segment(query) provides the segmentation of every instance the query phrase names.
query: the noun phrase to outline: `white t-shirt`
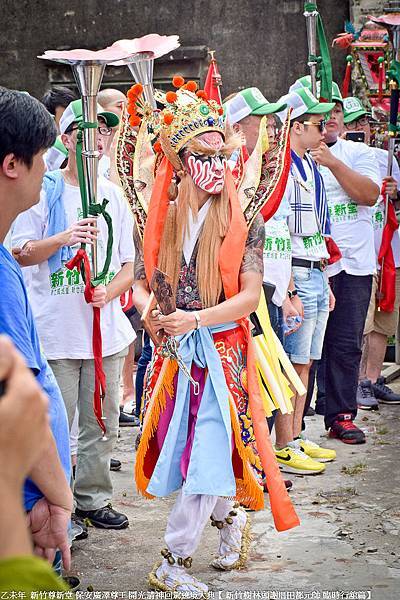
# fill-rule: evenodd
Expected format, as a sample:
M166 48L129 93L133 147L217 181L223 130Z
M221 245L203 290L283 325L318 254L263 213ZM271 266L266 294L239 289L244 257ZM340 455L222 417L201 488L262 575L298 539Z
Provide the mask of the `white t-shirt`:
M375 273L375 258L372 219L372 208L356 204L347 194L328 168L321 166L320 171L324 181L328 202L331 224L332 237L338 246L342 254L342 258L328 268L328 277L333 276L344 270L349 274L362 276ZM329 148L333 155L351 169L369 178L379 186L381 182L379 170L373 150L365 144L341 139Z
M84 284L81 276L76 269L70 270L64 268L50 275L48 260L33 267L28 293L42 345L47 359L93 359L92 332L93 309L84 299ZM112 256L106 284L120 271L122 264L134 262L133 218L128 206L116 185L99 176L98 185L98 200L108 199L107 210L112 217L113 229L113 239ZM129 321L123 312L118 297L101 309L101 325L103 348L103 356L109 356L119 352L128 346L136 337ZM13 229L13 245L22 247L30 240L40 240L47 237L48 223L48 207L45 193L42 189L40 203L18 216ZM83 218L79 188L65 183L63 198L68 226ZM99 231L97 244L99 272L103 266L106 252L107 236L107 227L103 217L98 217L97 224ZM79 248L79 244L71 248L74 254ZM90 249L87 245L87 250L90 259Z
M316 212L315 184L312 170L307 160L302 159L302 162L306 176L306 181L304 181L293 163L284 196L292 207L295 205L295 192L294 173L299 183L300 201L314 207L314 215L307 215L313 222L314 230L312 234L304 235L300 235L293 232L294 226L295 215L292 211L292 216L289 220L289 226L291 234L292 254L294 258L302 259L312 261L318 261L329 256L326 246L325 240L319 228Z
M292 256L291 247L291 239L287 221L288 217L291 213L291 209L287 200L284 196L276 213L270 220L265 223L265 241L263 257L264 259L264 281L275 285L276 287L272 300L275 305L282 306L283 301L286 297L291 275L291 260Z
M109 156L103 155L100 160L98 166L98 175L101 176L105 177L107 179L111 178L110 177L110 167L111 163L110 158Z
M372 217L373 223L375 249L376 259L377 259L381 245L385 218L385 210L384 199L381 195L374 209ZM387 176L388 151L380 148L373 148L380 170L381 180ZM393 234L392 245L391 243L396 268L400 266L400 232L398 228ZM398 182L398 189L400 189L400 170L396 157L393 158L392 174L393 178ZM377 262L377 269L379 267Z

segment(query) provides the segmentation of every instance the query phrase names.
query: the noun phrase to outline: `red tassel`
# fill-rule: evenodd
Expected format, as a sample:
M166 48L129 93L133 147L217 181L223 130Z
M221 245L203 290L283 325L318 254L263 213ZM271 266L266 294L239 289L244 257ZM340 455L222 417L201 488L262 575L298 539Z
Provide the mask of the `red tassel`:
M345 98L349 96L349 91L351 80L352 59L351 55L350 55L346 57L347 63L346 68L345 75L342 86L342 97Z

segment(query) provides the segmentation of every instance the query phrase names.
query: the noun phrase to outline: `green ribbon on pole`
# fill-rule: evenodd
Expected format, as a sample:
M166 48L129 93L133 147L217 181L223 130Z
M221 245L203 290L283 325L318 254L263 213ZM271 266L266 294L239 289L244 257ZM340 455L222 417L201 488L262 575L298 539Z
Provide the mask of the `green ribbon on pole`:
M309 56L309 62L318 62L318 67L317 78L320 82L320 98L330 103L332 99L332 68L330 54L322 19L319 13L315 2L305 2L304 7L304 12L317 12L317 33L320 52L320 56Z
M112 253L113 239L113 233L112 220L110 215L106 210L106 205L108 204L108 200L104 199L102 203L95 203L89 205L89 215L98 217L96 216L102 215L105 220L107 225L108 233L106 252L106 256L104 264L102 271L98 274L97 278L92 279L91 283L94 287L104 282L104 280L108 272L111 260Z
M94 202L95 198L88 198L87 193L84 171L83 158L83 130L89 128L98 128L98 122L81 122L78 129L76 151L78 177L81 197L83 218L87 218L89 215L98 217L99 215L103 216L106 222L108 232L106 252L106 256L103 268L96 278L90 281L93 287L103 283L107 275L111 261L113 241L113 229L111 215L105 210L109 200L103 199L103 203ZM86 248L86 244L82 242L81 247L84 251ZM84 280L84 269L80 269L83 278Z

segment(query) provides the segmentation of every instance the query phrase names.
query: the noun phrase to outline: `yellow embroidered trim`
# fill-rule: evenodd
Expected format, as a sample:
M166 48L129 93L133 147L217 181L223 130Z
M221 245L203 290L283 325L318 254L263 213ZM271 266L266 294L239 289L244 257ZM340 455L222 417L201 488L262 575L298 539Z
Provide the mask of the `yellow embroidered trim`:
M236 500L242 504L254 510L260 510L264 508L264 496L263 489L258 481L252 465L256 463L256 458L251 448L244 446L241 436L240 425L235 404L232 397L230 395L230 408L231 422L236 448L242 461L244 478L242 479L236 479Z

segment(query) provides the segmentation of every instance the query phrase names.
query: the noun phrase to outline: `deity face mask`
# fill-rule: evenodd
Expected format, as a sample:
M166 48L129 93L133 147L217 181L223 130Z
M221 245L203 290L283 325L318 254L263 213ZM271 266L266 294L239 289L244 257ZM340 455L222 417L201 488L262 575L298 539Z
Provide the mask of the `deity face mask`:
M224 144L222 136L216 132L209 132L197 137L195 141L201 143L196 145L197 152L189 149L185 154L185 162L188 172L196 186L212 195L220 194L224 186L226 166L227 162L225 156L219 153ZM204 148L205 154L201 153L201 147Z

